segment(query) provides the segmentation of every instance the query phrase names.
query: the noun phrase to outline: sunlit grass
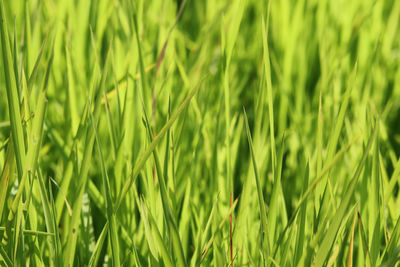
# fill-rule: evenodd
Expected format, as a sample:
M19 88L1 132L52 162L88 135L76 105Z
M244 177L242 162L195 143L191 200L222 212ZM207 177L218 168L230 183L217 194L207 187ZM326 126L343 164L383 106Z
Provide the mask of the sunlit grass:
M110 0L88 1L46 0L0 1L0 266L399 266L400 260L400 1L368 1L298 0L267 1L251 0L218 1L168 0L152 1Z

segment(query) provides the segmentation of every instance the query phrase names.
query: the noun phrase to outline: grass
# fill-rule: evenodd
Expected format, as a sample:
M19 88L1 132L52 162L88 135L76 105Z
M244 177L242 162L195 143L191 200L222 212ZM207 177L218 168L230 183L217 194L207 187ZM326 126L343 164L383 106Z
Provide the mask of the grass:
M400 266L400 42L399 33L400 1L268 1L249 0L217 1L170 0L162 1L101 0L97 1L8 1L0 0L0 150L0 266Z

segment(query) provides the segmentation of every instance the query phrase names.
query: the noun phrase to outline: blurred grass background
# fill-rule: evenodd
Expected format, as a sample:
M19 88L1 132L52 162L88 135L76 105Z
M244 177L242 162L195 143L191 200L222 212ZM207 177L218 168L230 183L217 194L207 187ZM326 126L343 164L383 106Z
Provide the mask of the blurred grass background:
M1 9L0 102L0 263L5 266L257 266L398 266L400 254L400 37L400 1L369 0L365 1L297 0L266 1L252 0L217 1L171 0L159 1L101 0L97 1L29 0L12 1L0 0Z

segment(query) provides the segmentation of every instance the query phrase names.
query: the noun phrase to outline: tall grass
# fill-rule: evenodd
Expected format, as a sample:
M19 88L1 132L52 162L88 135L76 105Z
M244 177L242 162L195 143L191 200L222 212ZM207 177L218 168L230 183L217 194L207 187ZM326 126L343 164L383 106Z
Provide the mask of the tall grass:
M307 1L303 0L261 1L257 0L203 1L179 0L151 1L111 0L89 1L46 0L0 1L0 266L399 266L400 254L400 1Z

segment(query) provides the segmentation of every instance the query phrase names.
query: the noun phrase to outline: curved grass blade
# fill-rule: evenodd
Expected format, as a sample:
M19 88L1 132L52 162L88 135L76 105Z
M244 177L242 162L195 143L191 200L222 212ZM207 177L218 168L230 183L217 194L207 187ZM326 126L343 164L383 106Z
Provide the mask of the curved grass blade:
M171 267L174 266L170 258L170 253L168 253L167 247L164 242L161 235L156 223L148 207L147 208L147 212L146 212L144 207L143 200L141 200L142 208L142 212L147 214L146 215L146 220L148 217L148 222L151 226L152 233L156 243L157 243L158 249L162 258L164 262L165 266Z
M307 200L308 196L312 193L315 188L324 177L334 166L344 154L350 147L353 144L359 139L361 135L354 137L344 148L343 148L339 151L333 159L331 163L322 170L321 173L313 182L307 189L299 201L298 205L292 214L286 226L282 232L280 234L277 243L283 242L282 241L287 231L294 221L303 203ZM276 255L278 250L278 246L276 246L273 254L275 258Z
M98 266L98 262L107 234L108 225L105 225L97 241L93 252L90 258L90 260L88 266L89 267L91 267ZM105 223L108 224L108 223L109 222Z
M383 252L382 262L388 262L392 261L397 258L400 253L400 215L397 220L396 224L391 234L389 243L386 247L384 253Z
M7 151L3 169L0 178L0 223L2 220L2 216L8 188L10 177L13 172L15 166L14 155L13 145L10 142Z
M59 255L61 255L59 251L59 245L57 237L58 231L57 227L55 223L56 219L55 218L55 214L53 213L54 209L51 209L51 205L44 182L40 170L38 173L38 177L40 193L41 197L45 220L47 230L50 235L47 238L49 246L50 256L51 256L50 261L50 266L60 266L61 262L59 260Z
M372 266L371 261L371 256L368 247L368 245L362 221L361 216L359 213L357 213L359 225L360 231L360 236L361 238L364 255L365 260L365 264L367 267L371 267Z
M265 206L261 184L259 178L258 170L252 142L251 135L248 123L247 115L245 110L243 107L246 129L247 137L249 145L252 160L253 164L254 174L256 183L258 199L260 215L262 240L263 258L266 259L269 257L270 251L268 231L268 226Z
M235 209L238 202L238 199L235 199L235 200L225 216L221 221L217 227L213 232L211 237L207 243L202 253L201 257L202 261L205 257L210 248L214 241L215 237L222 229L224 225L226 220L230 217L230 215Z
M7 252L5 250L1 245L0 247L0 256L2 256L2 258L0 262L1 262L5 264L5 266L9 267L14 266L12 261L11 260L8 256Z
M354 242L354 235L356 222L357 216L357 208L356 208L353 220L351 233L350 240L348 256L347 263L347 267L352 267L353 265L353 260Z
M117 199L115 206L115 212L118 210L124 197L125 197L133 183L136 178L137 177L148 158L153 152L153 151L160 141L161 139L167 132L182 112L190 102L190 101L196 93L199 90L200 86L207 76L204 76L199 82L192 90L185 99L175 112L166 123L157 135L149 145L145 152L143 154L138 160L132 172L132 174L125 183L120 192Z
M346 91L345 91L343 100L341 104L339 112L337 116L336 122L328 143L327 153L325 161L328 165L334 157L342 128L347 110L350 103L350 96L356 80L357 68L357 62L353 69L349 79ZM329 191L332 192L332 187L330 183L327 183L325 177L319 187L317 187L316 192L317 196L320 196L321 192L326 184L329 188Z
M229 204L231 207L234 197L234 184L232 172L231 146L231 118L230 81L230 65L233 49L235 45L239 31L240 26L245 8L246 1L242 0L237 0L232 3L231 13L232 12L229 22L224 20L224 16L221 31L222 47L224 72L223 70L222 82L224 88L225 120L225 144L227 152L226 155L226 177L228 182ZM233 266L233 215L231 213L230 218L229 230L230 236L230 260Z
M41 136L42 136L44 120L46 111L47 101L46 97L49 78L50 76L50 72L53 60L53 53L52 53L49 60L47 67L45 76L43 82L42 90L39 95L35 114L36 115L32 123L32 132L28 138L28 142L29 146L26 158L26 168L23 173L19 187L15 198L13 201L11 209L8 216L8 221L11 222L18 207L25 185L29 173L35 173L36 168L39 154L39 150L41 145Z
M372 144L375 140L375 137L377 133L377 128L375 125L374 131L369 140L362 157L358 165L354 175L346 191L338 209L335 214L331 223L329 229L324 238L319 249L318 250L314 262L316 267L322 267L332 247L335 240L344 217L351 200L357 184L360 175L364 166L368 153L371 148Z
M77 197L73 205L73 211L68 235L69 239L64 252L64 264L71 267L74 263L76 244L78 236L78 230L81 216L81 212L83 195L85 191L88 178L88 173L92 157L92 155L95 138L93 127L87 125L86 130L86 138L82 161L79 172L79 181ZM98 71L95 69L93 73L93 82L89 99L93 96L95 98L94 103L94 114L93 116L95 124L99 121L101 108L100 110L103 89L108 71L108 57L109 53L108 51L100 81L96 90L97 75ZM89 108L87 108L85 112L89 112ZM88 119L86 115L84 119Z
M160 187L161 198L163 206L164 213L164 217L166 221L170 235L171 235L171 239L173 246L174 253L177 259L177 266L188 266L184 255L182 243L179 234L178 228L173 214L170 206L165 179L162 168L156 147L153 151L154 158L156 167L157 175ZM144 106L143 108L144 112L147 131L150 142L153 142L152 132L146 113Z
M299 214L299 227L297 235L295 249L294 266L297 266L300 260L303 253L304 244L306 244L305 236L306 224L307 203L303 203L300 209ZM307 163L304 176L303 179L303 186L302 193L303 193L307 190L309 179L309 164Z
M4 73L9 111L11 128L13 137L14 151L15 151L16 161L18 176L22 178L25 164L25 143L23 135L23 131L21 119L20 107L18 94L18 90L15 78L13 63L7 27L5 14L3 0L0 0L0 30L2 49Z
M107 218L109 222L109 236L111 240L111 245L113 261L113 265L119 267L120 265L120 257L117 228L115 215L113 209L113 204L111 193L110 183L105 165L102 151L100 141L98 137L97 131L93 114L91 111L91 106L89 103L90 118L97 146L98 153L100 158L102 178L103 186L106 198L106 210Z
M27 88L29 93L30 93L33 86L33 84L36 79L37 73L38 73L39 65L41 61L44 49L46 47L48 35L46 35L43 41L38 55L36 59L34 67L30 75L28 74L30 73L26 73L26 75L29 75Z

